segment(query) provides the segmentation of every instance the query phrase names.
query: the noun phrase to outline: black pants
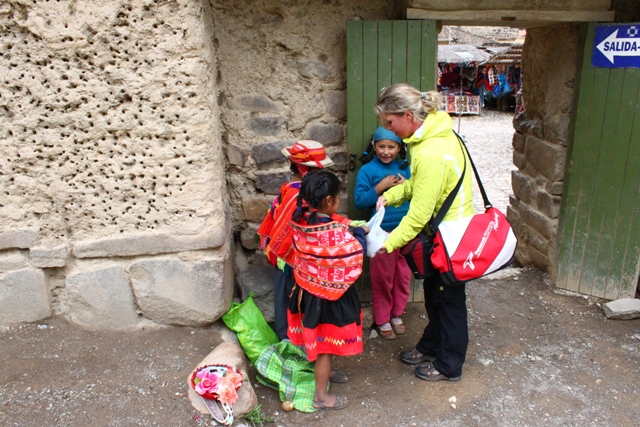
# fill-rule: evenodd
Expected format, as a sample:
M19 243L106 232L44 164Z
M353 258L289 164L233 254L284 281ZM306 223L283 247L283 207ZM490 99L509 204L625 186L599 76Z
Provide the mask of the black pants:
M425 304L429 322L424 331L420 341L416 347L420 353L437 357L433 364L436 369L446 377L459 377L462 373L462 366L465 360L469 340L468 331L465 285L451 286L443 284L439 276L423 281Z
M289 297L295 283L294 277L291 275L287 275L277 267L274 267L274 298L275 302L274 321L274 328L277 335L280 340L287 339L287 330L288 326L287 317L287 309L289 302Z

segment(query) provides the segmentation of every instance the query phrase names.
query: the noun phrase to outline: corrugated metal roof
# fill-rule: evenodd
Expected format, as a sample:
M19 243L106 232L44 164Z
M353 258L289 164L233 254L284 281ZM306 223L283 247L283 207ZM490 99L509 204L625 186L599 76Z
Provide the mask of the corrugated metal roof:
M444 26L438 36L438 42L448 42L449 44L466 45L474 45L476 46L488 43L495 43L496 41L490 38L474 34L454 26Z
M514 44L508 49L501 53L496 54L489 59L480 64L482 65L512 65L521 64L522 60L522 54L523 44Z
M492 56L488 53L471 45L438 45L438 54L437 58L439 63L458 63L481 62L489 60Z

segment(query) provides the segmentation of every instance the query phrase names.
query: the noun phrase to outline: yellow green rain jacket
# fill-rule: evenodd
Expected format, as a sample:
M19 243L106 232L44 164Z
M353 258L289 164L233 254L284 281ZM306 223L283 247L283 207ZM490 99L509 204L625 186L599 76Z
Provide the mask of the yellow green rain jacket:
M408 147L411 159L411 178L383 193L388 205L398 206L407 200L411 200L409 211L389 236L385 244L388 253L405 245L423 230L429 233L427 224L432 217L436 215L449 193L454 189L464 169L464 161L467 161L467 168L461 188L443 222L460 219L474 214L472 202L472 168L454 132L452 120L446 112L429 113L423 124L411 137L404 139Z

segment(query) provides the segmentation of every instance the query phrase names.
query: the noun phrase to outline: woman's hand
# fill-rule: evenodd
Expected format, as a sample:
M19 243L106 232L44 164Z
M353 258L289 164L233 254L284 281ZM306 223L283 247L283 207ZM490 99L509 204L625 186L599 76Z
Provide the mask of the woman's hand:
M388 253L386 247L384 245L375 253L378 254L384 254Z
M387 205L387 201L385 197L380 195L376 204L376 210L378 210L382 207L386 206Z
M364 230L365 234L365 235L369 234L370 230L367 226L363 226L359 227L362 228Z

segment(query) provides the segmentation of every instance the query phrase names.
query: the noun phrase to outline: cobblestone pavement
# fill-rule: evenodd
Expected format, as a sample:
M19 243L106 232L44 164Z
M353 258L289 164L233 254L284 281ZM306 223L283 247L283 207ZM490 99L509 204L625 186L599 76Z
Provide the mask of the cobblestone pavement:
M506 208L509 203L509 196L512 192L511 179L511 171L517 169L514 165L512 159L512 139L515 131L512 124L513 112L504 112L488 110L483 110L480 116L472 116L452 117L454 121L454 129L460 133L465 139L469 150L482 180L490 202L497 208L506 214ZM483 208L482 198L474 180L474 207L477 212L481 212Z

